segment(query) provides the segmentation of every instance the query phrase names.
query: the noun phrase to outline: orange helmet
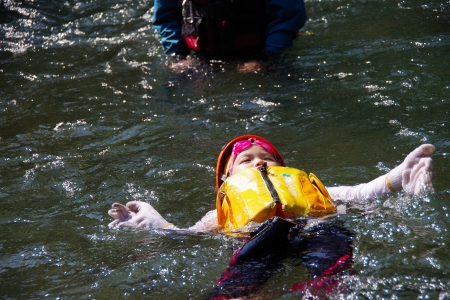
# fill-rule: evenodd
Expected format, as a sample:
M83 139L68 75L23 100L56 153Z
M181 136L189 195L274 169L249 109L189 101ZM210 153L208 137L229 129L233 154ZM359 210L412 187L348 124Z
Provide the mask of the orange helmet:
M215 187L217 191L228 175L229 170L233 163L231 158L233 153L233 149L236 143L242 141L248 141L252 144L258 145L262 147L274 156L276 160L280 165L285 166L284 160L282 158L278 150L267 140L261 137L254 135L250 134L246 134L238 137L234 139L224 146L220 152L216 167L216 183Z

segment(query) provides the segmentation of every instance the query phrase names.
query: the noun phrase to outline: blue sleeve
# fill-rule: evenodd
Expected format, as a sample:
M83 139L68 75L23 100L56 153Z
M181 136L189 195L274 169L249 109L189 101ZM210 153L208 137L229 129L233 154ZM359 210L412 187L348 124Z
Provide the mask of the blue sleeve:
M181 27L182 17L180 0L155 0L154 4L153 25L161 36L161 39L166 55L177 54L185 55L189 52L181 34Z
M268 0L269 22L266 34L266 42L264 52L278 54L286 49L292 47L292 40L297 36L298 32L304 25L306 21L306 14L305 5L303 0Z

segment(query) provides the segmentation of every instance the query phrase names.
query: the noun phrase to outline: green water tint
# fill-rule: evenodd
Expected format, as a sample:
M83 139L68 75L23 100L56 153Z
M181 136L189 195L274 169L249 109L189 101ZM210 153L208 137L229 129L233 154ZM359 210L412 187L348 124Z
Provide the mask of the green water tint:
M329 298L444 299L450 296L448 251L449 151L450 6L448 2L404 1L318 1L306 2L310 20L282 63L270 72L247 75L234 72L237 61L228 61L180 76L170 72L150 20L152 4L136 1L34 2L20 5L8 2L0 11L0 125L0 227L0 272L3 298L11 299L58 298L198 299L209 292L227 265L235 247L233 239L223 236L174 236L155 231L109 230L107 211L113 202L148 201L173 223L183 227L192 225L214 206L214 165L222 145L235 136L249 131L269 138L281 151L287 164L314 173L328 186L366 182L384 173L402 161L406 154L422 143L433 143L436 147L433 182L437 193L421 197L412 197L400 193L367 203L345 204L347 212L338 217L355 233L354 262L350 271L337 276L344 291ZM293 284L309 280L305 268L297 261L285 260L282 271L271 278L257 295L264 299L297 299L299 295L287 292Z

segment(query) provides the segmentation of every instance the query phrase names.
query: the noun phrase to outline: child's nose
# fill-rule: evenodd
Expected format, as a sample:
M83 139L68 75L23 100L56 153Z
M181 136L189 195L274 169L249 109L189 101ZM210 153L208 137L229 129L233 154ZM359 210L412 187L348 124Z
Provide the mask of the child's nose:
M263 165L264 164L264 160L262 159L257 159L256 162L255 167L259 167Z

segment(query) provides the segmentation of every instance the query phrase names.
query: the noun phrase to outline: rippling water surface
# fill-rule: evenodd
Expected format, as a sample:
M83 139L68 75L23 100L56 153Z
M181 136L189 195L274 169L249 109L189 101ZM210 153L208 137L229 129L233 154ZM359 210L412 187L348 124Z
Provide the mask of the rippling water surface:
M436 192L422 197L412 197L401 193L377 199L370 203L346 204L346 212L338 216L355 234L353 271L337 276L346 291L329 298L378 299L446 299L450 297L449 217L450 185L449 153L450 149L450 2L421 0L389 1L306 1L309 20L295 44L278 66L267 71L248 75L235 73L238 60L217 62L179 76L169 70L159 40L151 23L153 1L72 1L6 1L0 3L0 276L3 299L77 298L116 299L198 299L210 291L226 266L232 253L233 239L222 236L173 236L153 231L109 230L107 211L112 203L140 200L149 202L171 221L180 226L191 226L214 206L213 176L216 157L223 144L241 133L252 132L270 138L283 154L288 164L317 174L327 186L365 182L396 166L412 149L425 142L435 144L433 180ZM287 292L292 285L307 280L305 269L295 263L286 260L283 272L272 277L258 294L261 299L294 299L306 296Z

